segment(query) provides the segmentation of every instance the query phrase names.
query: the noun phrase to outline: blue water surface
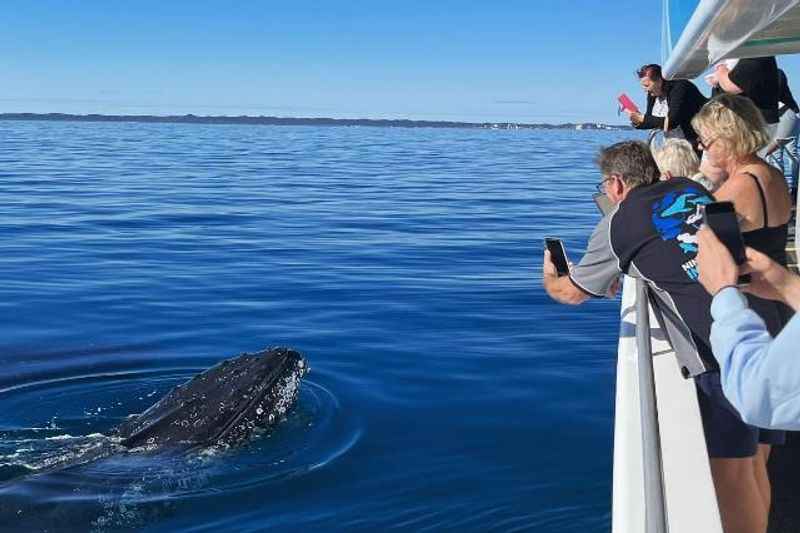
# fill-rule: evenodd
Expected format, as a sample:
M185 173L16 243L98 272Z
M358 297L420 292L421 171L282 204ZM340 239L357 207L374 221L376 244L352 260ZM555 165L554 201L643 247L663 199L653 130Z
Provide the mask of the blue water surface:
M553 304L540 288L542 237L561 236L576 260L599 216L590 196L599 177L592 161L599 147L636 134L617 132L75 123L71 122L0 122L0 228L2 232L0 302L0 531L140 531L159 532L276 531L607 531L610 520L613 391L619 301L593 301L577 309ZM167 390L222 359L277 344L302 350L312 367L295 408L281 425L238 449L162 459L130 454L51 474L22 477L31 461L85 443L156 401Z

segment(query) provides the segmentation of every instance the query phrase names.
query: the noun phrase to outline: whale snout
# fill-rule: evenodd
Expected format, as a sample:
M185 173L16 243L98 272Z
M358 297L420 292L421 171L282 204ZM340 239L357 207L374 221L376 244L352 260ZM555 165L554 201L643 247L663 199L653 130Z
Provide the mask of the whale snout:
M123 444L129 447L145 445L156 448L171 444L175 445L204 446L218 444L233 445L245 439L257 428L267 429L282 420L294 404L299 394L301 380L307 374L309 367L302 353L289 348L275 347L252 353L246 353L220 363L174 389L141 415L126 422L118 428L118 434L124 439Z

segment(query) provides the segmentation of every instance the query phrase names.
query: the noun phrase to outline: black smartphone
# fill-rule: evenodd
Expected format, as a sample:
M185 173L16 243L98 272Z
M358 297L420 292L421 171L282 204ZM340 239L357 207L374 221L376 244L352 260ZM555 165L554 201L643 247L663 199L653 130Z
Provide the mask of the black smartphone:
M717 237L726 247L730 252L737 265L743 265L746 261L745 248L734 207L732 202L715 202L706 205L703 211L703 222L713 230ZM750 283L751 279L749 274L739 276L737 284L742 285Z
M560 239L547 237L545 240L545 245L550 254L551 258L556 268L559 277L569 274L569 268L565 250L563 243Z
M599 192L594 193L592 197L594 201L598 208L604 216L610 212L613 209L614 205L605 193Z

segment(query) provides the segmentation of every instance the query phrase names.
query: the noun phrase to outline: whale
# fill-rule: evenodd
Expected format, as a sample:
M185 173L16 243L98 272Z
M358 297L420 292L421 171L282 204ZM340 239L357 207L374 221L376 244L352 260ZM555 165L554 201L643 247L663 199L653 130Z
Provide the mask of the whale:
M130 452L163 453L187 453L195 450L213 447L227 448L237 446L247 441L254 432L268 430L280 423L296 402L302 380L309 370L306 360L300 352L284 347L274 347L251 353L244 353L221 362L177 386L142 413L131 415L118 426L78 448L59 450L28 466L27 473L49 473L99 460L116 454Z
M297 399L301 380L308 371L308 365L300 352L286 348L274 348L250 354L246 353L220 363L173 389L143 413L131 417L113 431L112 435L120 439L120 444L127 448L163 449L189 449L216 445L235 446L245 441L257 429L268 429L281 421Z
M223 453L235 453L238 447L254 440L254 433L269 432L286 420L298 399L302 380L310 368L301 353L289 348L277 347L240 355L223 361L170 390L154 404L139 414L130 415L104 433L71 436L67 439L49 440L48 450L32 459L28 456L19 463L0 463L0 529L4 532L59 531L104 531L119 524L126 530L146 526L146 520L168 511L170 499L162 501L159 496L165 487L180 487L179 492L203 484L203 467L198 468L200 477L192 478L198 466ZM143 485L153 489L152 497L140 498Z

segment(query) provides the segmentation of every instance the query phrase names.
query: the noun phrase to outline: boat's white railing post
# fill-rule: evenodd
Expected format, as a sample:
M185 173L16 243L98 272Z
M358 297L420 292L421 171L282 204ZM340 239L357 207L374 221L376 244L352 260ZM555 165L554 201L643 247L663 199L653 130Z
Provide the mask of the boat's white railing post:
M643 462L645 511L645 533L667 533L661 449L661 444L656 399L651 340L649 302L647 284L642 280L636 280L636 335L638 366L638 379L639 383Z

